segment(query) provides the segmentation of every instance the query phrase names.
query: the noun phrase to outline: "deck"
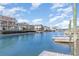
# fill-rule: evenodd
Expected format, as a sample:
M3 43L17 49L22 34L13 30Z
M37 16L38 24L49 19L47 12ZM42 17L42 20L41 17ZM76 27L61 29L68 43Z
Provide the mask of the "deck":
M73 38L70 42L70 39L67 37L55 37L54 40L56 43L64 43L62 44L66 43L70 43L74 44ZM79 39L77 39L76 43L75 47L76 46L75 49L76 56L79 56ZM74 46L72 46L73 47L74 49ZM73 54L73 51L72 52Z
M38 55L41 56L72 56L70 55L61 53L48 51L43 51L43 52Z
M55 37L53 38L55 42L62 43L73 43L73 40L71 40L71 42L69 37Z

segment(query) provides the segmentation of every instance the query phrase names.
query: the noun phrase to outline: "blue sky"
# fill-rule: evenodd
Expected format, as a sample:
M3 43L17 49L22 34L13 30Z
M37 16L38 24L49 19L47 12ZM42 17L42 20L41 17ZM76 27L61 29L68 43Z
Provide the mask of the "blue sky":
M9 16L16 18L17 21L20 22L26 22L30 24L42 24L46 26L56 27L63 28L67 28L68 26L69 20L72 20L73 19L72 15L73 17L73 9L72 11L73 4L69 4L65 3L61 4L62 3L4 3L6 4L1 3L0 6L0 15ZM77 4L77 9L79 9L79 5L78 7L79 4ZM79 14L79 11L77 11L78 12ZM77 20L79 23L78 19Z

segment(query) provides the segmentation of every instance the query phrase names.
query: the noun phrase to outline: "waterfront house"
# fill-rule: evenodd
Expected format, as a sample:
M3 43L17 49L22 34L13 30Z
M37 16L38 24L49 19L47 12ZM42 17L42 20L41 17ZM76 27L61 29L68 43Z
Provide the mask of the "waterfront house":
M34 29L34 25L29 25L28 28L29 31L36 31Z
M28 31L28 26L30 25L25 22L20 22L22 23L17 23L18 30L21 31Z
M18 30L21 31L34 31L34 25L30 25L25 22L20 22L22 23L17 23Z
M42 24L37 24L35 25L34 26L34 30L37 31L44 31L44 28Z
M56 27L52 27L51 29L52 31L56 31L58 29Z
M46 26L44 26L44 31L50 31L51 30L50 27Z
M16 30L17 26L16 27L17 20L14 18L7 16L0 16L0 31L9 31Z

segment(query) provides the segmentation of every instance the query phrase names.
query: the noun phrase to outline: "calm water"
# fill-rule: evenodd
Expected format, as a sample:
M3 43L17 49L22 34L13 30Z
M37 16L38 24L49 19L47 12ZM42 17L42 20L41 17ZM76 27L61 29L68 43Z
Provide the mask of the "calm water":
M9 55L14 56L36 56L40 54L41 52L45 50L49 51L60 52L68 54L70 54L71 50L70 46L66 45L63 45L54 43L54 39L52 39L52 37L60 35L63 35L63 33L59 32L45 32L43 33L29 33L18 35L19 34L15 35L10 35L4 36L0 36L0 55L4 55L9 56L7 55L11 56Z

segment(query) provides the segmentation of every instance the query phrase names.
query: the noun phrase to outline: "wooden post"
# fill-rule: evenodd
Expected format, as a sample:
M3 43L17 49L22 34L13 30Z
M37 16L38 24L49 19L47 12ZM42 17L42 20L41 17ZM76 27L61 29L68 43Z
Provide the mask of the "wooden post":
M74 12L73 17L73 30L74 34L73 35L74 43L73 47L74 47L73 51L73 55L76 56L77 55L76 52L76 47L77 49L76 44L77 37L76 30L76 24L77 26L76 21L77 15L76 11L77 13L76 7L76 3L74 3L73 8L74 6L73 10L73 14Z
M71 19L69 22L69 32L70 42L71 40Z

